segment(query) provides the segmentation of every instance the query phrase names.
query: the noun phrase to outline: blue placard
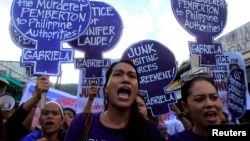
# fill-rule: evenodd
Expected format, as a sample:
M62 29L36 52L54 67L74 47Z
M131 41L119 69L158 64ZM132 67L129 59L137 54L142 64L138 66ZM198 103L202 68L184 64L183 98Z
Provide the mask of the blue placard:
M232 121L236 123L236 119L240 118L244 113L246 109L246 90L245 79L244 70L240 69L241 68L236 68L231 71L229 76L228 78L227 95L228 109L230 112L232 116Z
M110 66L111 60L109 59L89 59L79 58L75 58L74 62L75 66L75 68L79 69L94 68L108 68Z
M85 52L85 58L94 58L101 59L102 57L102 52L104 52L112 49L118 42L121 36L123 29L123 23L121 18L119 14L115 8L108 4L104 2L96 1L90 1L92 12L91 21L89 26L85 33L77 39L69 42L69 45L78 50L81 51Z
M203 1L183 0L171 0L172 10L176 18L181 26L187 31L191 34L196 37L197 42L189 42L189 49L191 55L200 55L200 66L209 66L216 65L216 61L215 56L218 55L222 55L223 51L222 46L218 43L214 43L213 39L220 34L223 30L226 24L227 16L227 4L225 0L211 1Z
M69 45L77 50L84 52L85 52L85 58L83 58L75 59L75 66L76 69L84 69L86 73L86 78L90 78L94 76L93 75L97 77L101 77L102 71L102 69L107 68L104 64L103 67L98 67L91 65L84 65L84 63L89 62L93 62L95 65L97 61L101 62L105 61L106 63L105 64L109 63L110 65L110 60L108 59L109 60L102 59L102 53L108 50L112 49L119 40L121 36L123 28L123 25L122 20L119 14L114 7L104 2L94 1L90 1L92 12L91 21L89 26L85 33L81 36L75 40L68 42Z
M9 28L9 32L12 40L15 45L21 48L35 48L36 44L36 42L25 37L17 30L11 21L10 20Z
M16 28L23 36L36 42L36 47L33 49L24 48L22 52L22 56L21 63L28 64L35 64L32 66L34 75L51 75L58 76L60 72L61 63L69 63L73 62L74 52L71 48L62 48L62 41L69 41L77 38L85 32L89 24L91 17L91 10L90 5L88 0L81 1L77 0L39 0L35 1L31 0L20 1L18 0L14 0L12 4L11 10L11 14L12 22Z
M89 59L79 58L75 58L74 63L76 69L79 69L84 70L85 74L84 78L92 78L93 76L96 77L103 77L103 73L102 75L103 70L109 69L107 68L109 67L111 63L111 59Z
M177 70L177 66L174 54L166 47L160 43L156 41L152 40L144 40L133 44L127 49L125 51L122 56L122 59L129 59L135 64L140 75L140 83L141 87L140 88L143 92L147 94L146 103L148 108L150 108L154 116L165 114L169 112L168 104L177 102L177 100L174 92L167 92L166 90L168 85L172 83L176 76Z

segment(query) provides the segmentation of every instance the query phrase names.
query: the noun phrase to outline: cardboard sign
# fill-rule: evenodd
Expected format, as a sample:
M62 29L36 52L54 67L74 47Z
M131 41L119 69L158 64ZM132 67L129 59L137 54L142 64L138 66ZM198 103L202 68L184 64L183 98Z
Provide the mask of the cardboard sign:
M218 2L204 1L187 1L171 0L172 10L176 18L181 26L187 31L191 34L196 37L197 42L189 42L189 49L191 55L200 55L200 66L216 65L216 61L215 56L220 55L224 52L223 51L221 44L217 43L213 43L213 38L220 34L223 30L225 26L227 17L227 3L223 0L219 0Z
M230 77L231 71L235 69L239 69L243 70L244 76L242 82L244 81L244 83L245 91L244 89L245 97L244 99L247 99L249 97L247 77L246 69L244 60L242 54L238 52L224 52L224 54L216 57L216 65L208 67L208 68L213 76L215 85L217 86L218 90L218 94L220 95L220 99L223 105L223 111L227 113L229 118L229 121L234 120L239 117L239 114L234 115L234 111L233 113L230 112L229 107L229 96L230 98L233 95L231 90L230 89L231 92L227 92L229 91L228 86L233 82L229 82ZM247 103L244 103L246 107L247 107ZM229 93L231 93L230 96L229 95ZM243 100L242 97L241 100ZM232 107L232 102L231 105ZM231 121L234 122L236 121Z
M94 80L96 86L98 90L91 107L91 111L94 112L99 112L104 110L104 90L103 88L104 84L103 77L96 77L86 78L85 75L84 70L81 70L80 73L81 74L80 76L81 80L79 80L77 100L78 104L76 113L77 112L78 113L82 112L87 103L89 96L88 89L90 88L91 82L92 84ZM103 74L104 77L106 71L104 71Z
M135 64L140 75L140 86L141 84L140 90L147 93L147 99L146 101L147 107L151 109L154 116L161 115L168 113L169 109L168 104L176 102L176 97L174 92L167 92L166 87L172 83L176 76L177 70L177 66L174 54L166 47L160 43L156 41L152 40L144 40L133 44L122 54L122 59L129 59Z
M16 28L23 36L36 42L35 49L23 48L22 53L21 63L28 64L33 64L32 67L34 75L47 75L58 76L60 72L61 63L68 63L73 62L74 53L72 49L68 48L62 48L62 41L67 41L72 40L77 38L84 33L88 26L90 21L91 13L91 9L88 0L83 1L61 0L36 0L38 1L28 0L24 1L14 0L11 9L11 13L12 23Z
M9 32L12 40L15 45L21 48L32 48L34 49L36 45L36 42L23 36L16 28L10 20L9 28Z
M239 27L224 35L216 39L219 43L220 41L223 47L223 50L226 52L239 52L243 54L246 52L248 52L250 49L250 22L247 22L247 23Z
M123 23L121 18L119 14L115 8L107 3L98 1L90 1L92 13L91 18L90 24L85 33L81 36L75 40L69 41L69 45L78 50L81 51L85 52L85 58L93 58L100 59L103 51L104 52L110 50L117 44L121 36L123 29ZM92 56L92 55L96 55L97 56Z
M244 72L242 69L238 68L234 69L233 69L230 74L228 80L227 92L228 108L230 112L232 115L232 121L236 123L235 121L243 115L246 109L246 94L245 77L246 77Z
M92 13L91 17L91 21L89 26L86 32L81 36L75 40L70 41L69 44L72 47L80 51L85 52L85 58L79 58L75 59L75 69L84 69L87 78L93 77L93 75L97 77L101 77L102 69L107 68L110 64L110 59L102 59L102 53L113 48L119 40L121 36L123 29L123 25L122 20L119 14L114 7L104 2L94 1L90 1Z
M86 77L86 69L81 69L79 72L79 80L77 92L77 100L78 104L77 109L77 113L82 112L87 102L89 95L88 90L92 82L94 81L96 86L98 89L97 95L96 96L92 104L91 111L94 112L99 112L104 110L104 84L106 80L105 81L105 76L108 66L107 67L107 68L102 68L101 71L101 77L91 76L93 77ZM110 64L119 60L120 59L110 59Z

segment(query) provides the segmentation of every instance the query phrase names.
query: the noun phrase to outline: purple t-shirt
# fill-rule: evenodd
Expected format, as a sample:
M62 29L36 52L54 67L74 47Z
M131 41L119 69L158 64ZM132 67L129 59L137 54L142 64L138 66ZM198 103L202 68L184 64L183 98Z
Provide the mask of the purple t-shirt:
M207 138L196 135L192 130L193 129L188 129L190 130L187 130L174 134L169 137L168 141L207 141Z
M97 113L93 113L93 120L91 126L91 128L89 134L88 141L125 141L124 130L124 128L120 129L117 129L109 128L103 125L100 121L100 112ZM76 115L76 116L73 120L69 128L65 137L64 141L80 141L82 135L83 129L83 123L84 121L82 112ZM160 141L162 138L160 133L157 127L153 123L151 127L150 125L150 130L155 141Z

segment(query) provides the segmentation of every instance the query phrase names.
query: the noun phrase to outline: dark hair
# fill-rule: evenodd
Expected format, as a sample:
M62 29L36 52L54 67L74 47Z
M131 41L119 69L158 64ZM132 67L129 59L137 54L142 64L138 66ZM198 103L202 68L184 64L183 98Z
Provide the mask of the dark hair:
M105 78L104 88L106 87L111 75L113 71L113 69L117 64L122 63L126 63L130 65L135 69L137 77L138 85L140 89L140 79L139 74L135 65L129 60L121 60L116 62L115 62L112 64L110 66L106 73ZM108 107L109 100L107 96L104 96L104 101L105 111Z
M140 112L139 113L138 106L136 100L135 100L132 105L131 108L128 122L125 128L125 137L127 141L135 140L152 141L153 138L151 137L150 130L150 123L144 118ZM126 63L130 65L135 69L137 77L138 85L139 88L140 86L140 81L139 74L135 65L129 60L120 60L120 61L113 63L109 68L106 73L106 78L104 86L104 88L106 87L111 75L113 71L114 66L115 66L120 63ZM109 109L108 108L108 104L109 100L107 96L106 95L104 99L105 103L105 110Z
M187 103L187 98L188 98L190 94L190 90L194 84L195 82L204 80L205 81L209 82L211 84L215 87L216 91L218 90L217 87L214 82L212 78L200 76L197 76L190 80L185 82L182 86L181 89L181 93L182 101L186 103Z
M75 118L76 114L75 110L73 110L73 109L69 107L65 107L64 109L63 107L63 111L69 110L69 112L70 110L73 114Z
M145 96L139 92L137 95L139 97L146 103L145 98Z
M138 82L138 86L140 86L140 81L139 74L136 67L133 63L134 62L132 62L129 60L122 60L115 62L112 64L111 65L107 71L106 74L105 78L106 78L105 82L104 87L105 88L109 80L109 79L114 67L115 66L120 63L126 63L130 65L135 69L137 77Z
M228 124L229 123L228 118L228 114L226 112L222 111L222 113L225 118L225 120L222 120L222 124Z
M250 110L249 109L244 112L244 113L239 119L240 124L243 124L241 123L245 122L245 120L250 120ZM249 122L248 124L250 124Z
M129 117L129 120L126 126L125 131L125 137L127 141L135 140L152 141L153 139L152 135L150 133L150 124L154 124L145 119L139 111L138 106L136 101L136 99L132 105Z

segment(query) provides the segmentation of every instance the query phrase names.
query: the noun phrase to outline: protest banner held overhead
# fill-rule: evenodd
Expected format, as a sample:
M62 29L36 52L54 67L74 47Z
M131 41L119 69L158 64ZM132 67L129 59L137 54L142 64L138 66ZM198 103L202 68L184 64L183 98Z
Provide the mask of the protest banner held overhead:
M200 59L200 66L205 66L216 65L216 61L215 56L223 54L223 49L220 43L215 43L213 39L220 34L223 30L226 24L227 16L227 4L225 0L220 0L220 2L215 2L213 3L209 1L185 1L171 0L172 10L177 20L182 27L192 35L196 37L197 42L189 41L189 47L190 55L199 55Z
M62 42L70 41L77 38L85 32L89 24L91 15L91 11L90 5L88 0L83 1L61 0L51 0L43 1L39 0L35 1L27 0L29 1L22 1L14 0L12 4L11 11L11 19L14 26L23 36L36 42L36 45L34 49L27 48L23 48L22 52L21 61L22 64L26 64L31 66L33 75L43 75L58 76L60 73L61 63L69 63L73 62L74 52L71 48L62 48Z

